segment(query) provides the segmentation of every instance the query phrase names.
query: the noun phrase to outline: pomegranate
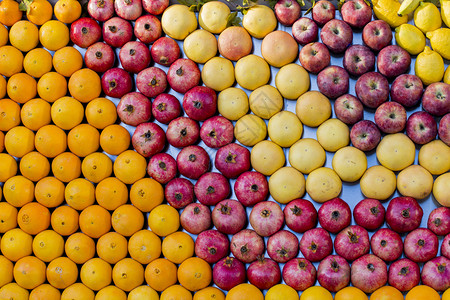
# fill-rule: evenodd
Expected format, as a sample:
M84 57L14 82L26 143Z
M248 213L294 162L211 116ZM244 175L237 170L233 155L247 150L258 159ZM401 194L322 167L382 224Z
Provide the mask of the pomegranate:
M89 15L94 19L101 22L107 21L109 19L114 15L114 1L112 0L89 0L87 8Z
M179 148L183 148L196 143L199 137L200 133L200 127L197 121L187 117L179 117L169 122L167 129L166 134L168 142L173 146Z
M284 265L282 273L282 277L286 284L298 291L302 291L314 285L316 278L316 269L311 262L304 258L293 258Z
M317 274L317 278L321 286L325 288L331 292L336 292L340 290L348 285L350 281L350 266L346 260L342 257L338 255L328 255L325 259L321 261L318 267Z
M117 113L121 121L128 125L135 126L148 121L151 117L151 101L145 96L138 92L132 92L123 96L119 102L117 106Z
M421 275L422 280L423 284L427 285L431 287L436 291L443 292L450 288L450 259L442 256L434 258L424 264Z
M386 284L388 278L387 271L387 267L384 261L374 255L370 254L366 254L353 262L351 268L351 281L353 285L361 290L366 293L371 293Z
M206 120L205 120L201 127L200 132L200 138L208 147L213 148L219 148L224 146L232 142L234 137L234 128L232 123L227 119L221 116L214 116Z
M231 240L230 249L234 257L235 257L244 263L250 263L256 260L260 256L264 253L264 241L262 237L257 234L254 230L248 229L244 229L233 235Z
M250 264L247 270L247 277L250 283L262 290L264 289L268 289L275 285L281 281L281 273L279 265L276 262L269 258L260 257L255 261Z
M194 191L198 201L205 205L215 205L221 201L227 198L230 193L230 186L228 181L222 174L215 172L209 172L204 174L199 178L195 184Z
M276 202L270 201L264 201L256 204L251 211L249 218L250 223L254 230L261 236L270 236L280 230L283 225L284 215L280 207Z
M208 171L210 164L210 159L208 153L200 146L193 145L184 148L180 151L177 157L177 166L180 173L184 176L191 179L198 179L202 175Z
M213 223L217 230L225 234L234 234L238 232L243 229L247 221L246 212L243 206L236 200L228 199L220 202L216 205L212 212L212 219Z
M102 73L112 68L114 64L115 60L115 54L113 50L110 46L102 42L98 42L88 47L85 53L84 59L86 66L96 72Z
M102 35L102 31L100 25L94 20L88 17L84 17L75 21L71 24L70 31L70 38L73 43L78 46L82 48L86 48L90 46L99 41Z
M209 263L215 263L226 256L228 254L229 246L229 241L226 235L223 234L216 230L211 229L206 231L201 232L197 237L194 248L196 256L203 259Z
M123 46L120 50L119 55L119 59L124 70L133 73L138 73L144 69L147 68L151 61L150 51L146 45L138 41L130 41Z
M106 43L111 46L116 48L120 48L124 45L131 40L133 33L133 28L130 22L119 17L113 17L105 22L103 25L103 38Z
M184 178L175 178L170 181L166 184L164 191L166 201L167 200L168 204L177 209L180 209L185 207L194 201L194 185L188 180Z
M215 166L225 177L229 178L233 178L237 177L244 172L250 169L250 151L246 148L242 146L235 143L232 143L220 148L216 153L215 160Z
M107 96L115 98L120 98L131 91L133 82L133 80L129 74L129 73L124 70L120 68L113 68L106 71L103 75L101 81L103 91Z
M142 3L144 10L153 15L157 15L162 14L165 9L169 6L169 0L143 0Z
M192 234L198 234L206 230L211 227L211 214L208 206L198 203L191 203L185 207L183 211L180 216L180 222L182 227L187 231Z
M175 61L179 59L181 52L180 48L176 41L168 37L159 37L153 44L151 48L151 55L154 62L161 65L166 66L171 66ZM180 61L177 68L181 68L186 61ZM194 67L198 67L191 61L192 63L188 62L189 66L195 69ZM184 72L182 68L179 72L180 73ZM178 82L179 86L183 82ZM189 89L187 87L186 91Z
M425 228L418 228L408 234L405 239L404 244L404 251L406 256L413 261L418 263L422 262L426 262L437 256L438 251L439 243L437 236L430 230Z
M196 86L186 92L184 96L182 106L188 116L193 119L199 121L203 121L211 117L216 113L217 107L217 97L216 92L212 89L208 87L204 86Z
M346 202L339 198L334 198L322 204L318 211L318 216L319 222L322 227L323 228L331 233L337 233L343 229L349 226L351 222L351 210L349 206Z
M161 69L157 67L151 67L145 69L138 73L136 80L136 86L139 91L143 94L148 97L155 97L164 92L167 88L167 80L166 73Z
M441 255L442 255L450 259L450 234L446 235L442 242L441 247Z
M140 16L142 15L142 5L141 0L114 0L114 8L117 15L122 18L126 20L131 20L129 21L135 20Z
M150 158L147 168L148 175L160 183L165 184L172 180L176 176L177 172L177 167L175 159L170 155L166 153L158 153Z
M252 206L266 199L269 191L268 188L268 183L266 177L262 174L258 172L254 171L247 171L239 175L234 185L234 191L237 198L244 206Z
M201 75L200 71L196 63L189 59L180 58L171 63L167 75L168 81L171 88L180 93L186 93L186 92L199 84ZM153 53L153 48L156 46L153 46L151 52L153 60L157 63L163 62L162 64L164 65L171 61L169 58L164 55L159 54L156 58ZM160 52L166 53L168 46L164 44ZM170 49L174 47L171 45ZM173 56L176 53L172 53Z
M318 215L316 210L314 206L310 201L303 199L295 199L287 204L283 210L285 218L286 225L292 230L296 232L302 233L312 228L316 227Z
M284 263L292 259L297 256L298 252L298 248L299 242L297 236L289 231L285 230L281 230L269 237L267 244L267 252L270 258L279 263Z
M403 258L392 263L389 268L388 279L389 284L397 289L402 292L406 292L419 284L420 280L420 269L418 264L406 258Z
M411 231L415 229L420 225L422 218L423 214L423 210L414 198L410 197L396 197L390 201L386 211L386 221L390 228L395 231L399 233L403 233Z
M156 120L161 123L167 124L174 119L181 115L181 105L178 99L174 96L170 94L162 93L157 96L153 101L152 106L152 113Z
M394 261L398 259L402 255L403 251L403 243L401 238L399 234L387 228L381 228L371 236L371 247L373 254L379 257L385 261Z
M368 230L374 230L382 226L384 222L385 214L385 209L379 200L373 199L368 198L361 201L356 205L353 211L353 216L357 224L363 227Z
M237 285L246 282L246 269L244 264L236 258L227 256L219 261L214 265L212 275L214 283L221 289L227 291Z
M427 223L427 227L437 235L442 236L444 236L450 233L450 208L446 207L438 207L440 208L435 208L429 215Z
M337 254L341 256L350 261L354 260L360 257L365 254L369 253L370 247L369 236L367 230L362 227L358 225L352 225L342 230L339 234L338 232L334 242L334 247Z
M320 261L332 253L333 249L333 243L331 239L330 235L325 229L321 228L314 228L305 232L302 237L299 244L300 250L304 257L310 261L315 262Z
M134 33L137 38L143 43L148 44L154 42L160 38L162 34L162 28L161 23L159 19L152 15L143 15L136 20L134 27Z
M140 154L145 157L149 157L156 154L160 152L164 149L165 143L165 135L164 131L160 126L155 123L140 123L136 128L132 136L132 144L134 149Z

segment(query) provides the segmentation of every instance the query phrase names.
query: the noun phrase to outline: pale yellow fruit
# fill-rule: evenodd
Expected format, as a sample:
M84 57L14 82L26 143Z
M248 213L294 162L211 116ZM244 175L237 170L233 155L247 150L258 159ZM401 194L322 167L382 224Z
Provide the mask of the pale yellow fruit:
M280 68L275 77L275 84L277 88L283 97L289 99L296 99L306 92L309 88L310 84L310 80L309 73L301 66L297 64L293 63L292 64L288 64Z
M272 197L278 202L282 204L286 204L295 199L300 198L304 195L305 191L305 179L302 173L292 167L283 167L278 170L271 175L268 182L269 186L269 191Z
M268 133L271 140L277 144L282 147L289 147L293 144L300 139L303 131L303 127L300 121L297 116L293 113L289 111L281 111L270 118L268 125Z
M449 191L450 181L450 173L445 173L436 178L433 185L433 195L438 202L443 206L450 207L450 195Z
M281 111L283 107L284 102L283 98L279 92L276 88L270 85L263 85L252 92L249 97L249 105L252 112L256 115L264 119L269 119L277 113Z
M446 69L445 74L444 72L443 82L449 84L450 84L450 64Z
M230 10L228 6L224 3L219 1L211 1L204 4L201 8L198 16L198 20L201 27L206 30L214 34L218 34L222 32L226 28L227 24L227 19L230 14Z
M396 177L394 172L383 166L379 165L375 165L366 170L365 174L361 177L360 184L361 191L365 196L367 198L371 198L379 200L385 200L389 198L394 192L396 188Z
M276 300L280 299L287 300L298 300L299 298L298 293L296 290L289 286L284 284L277 284L269 289L266 294L265 299L266 300Z
M206 30L198 29L188 35L185 39L183 45L184 52L188 58L194 61L194 62L203 64L212 58L217 54L217 41L214 35L207 31Z
M329 119L321 124L318 128L316 133L317 139L323 148L327 151L331 152L335 152L340 149L348 145L350 141L350 132L347 124L344 123L338 119Z
M354 147L348 146L338 150L334 155L332 161L332 167L342 180L348 182L354 182L360 179L362 175L363 175L367 168L367 158L364 152Z
M433 175L440 175L450 170L450 147L440 140L434 140L420 147L418 158L418 161L420 165L426 169Z
M403 24L396 28L395 29L395 39L398 45L404 49L412 55L416 55L423 51L426 44L426 40L424 34L416 27L410 24Z
M288 64L292 62L297 58L298 54L298 43L294 39L289 33L285 31L278 30L270 33L265 36L261 44L261 53L264 59L272 66L279 68Z
M386 22L393 28L400 26L400 25L408 22L408 15L402 16L398 16L397 12L400 7L400 3L396 0L372 0L373 8L374 13L377 18Z
M411 165L400 172L397 176L397 188L400 194L404 196L412 197L416 199L424 199L431 193L433 184L433 177L426 169L419 165Z
M448 28L439 28L439 29L429 32L428 31L426 35L430 40L431 47L442 56L445 60L450 60L450 29Z
M308 174L314 170L324 165L326 159L326 155L325 151L319 143L315 139L307 138L303 138L298 141L290 147L288 159L291 166L292 166L304 174Z
M435 30L441 27L442 22L439 10L433 3L427 2L421 2L417 8L414 12L414 22L417 27L424 33Z
M446 27L450 27L450 0L440 0L440 6L442 21L448 26ZM448 290L448 294L450 294L450 290Z
M247 114L241 118L236 122L234 130L234 134L237 140L242 144L246 146L252 146L261 141L264 140L267 134L267 130L265 122L259 117L255 115L251 114Z
M242 22L243 27L248 31L250 35L256 38L260 39L264 38L267 34L271 32L276 28L277 24L277 20L275 16L274 12L270 7L263 5L256 5L251 7L243 17Z
M394 134L390 134L385 136L378 145L376 151L376 155L379 162L384 166L389 169L393 171L399 171L405 168L413 163L415 158L415 146L413 142L409 138L409 137L402 133L396 133Z
M440 54L432 50L426 45L424 51L417 56L415 64L415 73L422 81L425 85L429 85L435 82L439 82L443 78L444 72L444 68L445 68L443 59Z
M296 106L296 113L302 123L307 126L312 127L316 127L321 124L331 116L331 105L329 99L321 93L317 91L309 91L300 96L297 101Z
M230 87L234 84L235 80L234 69L233 65L231 61L225 58L219 57L214 57L207 61L203 68L201 72L201 77L203 82L206 86L211 88L216 91L221 91Z
M269 66L266 61L262 58L254 54L250 54L238 60L235 66L235 77L238 84L242 87L249 90L253 90L266 84L267 84L270 78L270 70Z
M248 96L243 90L238 88L231 87L221 91L218 95L217 104L219 113L226 118L230 120L237 120L243 116L247 113L249 109Z
M251 164L255 170L267 176L271 175L285 164L285 155L281 147L271 141L263 140L254 146L251 151Z
M333 169L322 167L313 171L307 176L306 183L306 190L312 200L321 203L325 202L339 196L342 189L342 182L340 178Z
M197 29L197 20L196 16L194 12L189 11L189 7L180 4L176 4L170 6L164 11L162 16L161 21L162 28L166 35L174 39L180 40L184 40L190 33Z

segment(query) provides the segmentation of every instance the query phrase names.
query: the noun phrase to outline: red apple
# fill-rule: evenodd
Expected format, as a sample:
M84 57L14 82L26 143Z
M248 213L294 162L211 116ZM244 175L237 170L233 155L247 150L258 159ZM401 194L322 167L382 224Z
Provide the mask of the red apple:
M350 125L355 123L363 119L364 111L363 105L359 99L354 96L349 94L345 94L337 98L334 103L334 110L337 118L343 122Z
M341 8L342 19L346 22L351 26L357 28L362 28L371 21L372 15L372 11L371 7L366 4L364 0L349 0L344 3Z
M301 13L301 8L299 3L295 0L278 0L274 7L275 16L280 23L285 26L290 26L300 17Z
M303 17L298 20L292 25L292 34L294 38L299 44L304 45L317 41L318 37L318 27L316 23L311 19L306 17Z
M326 96L333 99L343 95L348 92L349 88L349 76L347 72L344 68L337 66L329 66L320 72L317 77L317 84L320 91Z
M406 73L411 63L411 58L408 52L402 48L396 45L391 45L384 48L378 53L377 62L377 67L379 72L385 76L389 78L393 78L398 76L404 73Z
M414 75L406 74L402 74L395 79L391 86L390 96L392 101L396 101L406 107L412 107L419 103L423 93L423 86L422 82L418 76Z
M362 45L353 45L348 48L345 52L343 63L344 68L352 75L357 77L370 71L374 70L375 64L375 56L371 50L367 47ZM346 3L352 3L352 1Z
M389 95L389 85L388 81L384 76L379 73L375 72L369 72L359 77L356 83L355 88L356 94L363 104L370 108L376 108L387 100Z
M372 21L365 26L362 33L362 38L364 43L370 48L375 51L379 51L391 43L393 35L392 36L392 31L388 23L382 20L376 20Z
M348 24L341 20L333 19L325 24L321 31L320 36L323 42L331 51L335 53L339 53L344 52L347 47L352 43L353 39L353 32L351 28Z
M385 102L376 109L374 118L375 122L381 131L387 133L394 133L401 132L405 128L407 117L405 108L400 104L396 102Z
M424 111L417 111L410 115L406 123L406 133L411 140L417 144L425 144L435 139L437 132L437 124L434 118L428 113Z
M307 70L312 73L318 73L330 64L330 54L328 48L323 44L319 42L314 42L306 45L300 50L299 59L302 66Z
M320 26L322 26L328 22L329 21L335 18L335 13L336 9L334 5L330 2L325 0L321 0L321 1L316 2L313 8L312 9L312 17L315 22Z
M433 115L438 116L442 116L450 112L450 84L445 83L441 82L437 82L430 85L426 88L422 98L422 103L423 109Z
M381 139L381 134L376 124L369 120L363 120L353 125L350 134L350 138L353 146L363 151L369 151L373 150L377 146Z
M442 117L439 123L439 129L438 131L439 137L443 142L449 146L450 146L450 113L448 113Z

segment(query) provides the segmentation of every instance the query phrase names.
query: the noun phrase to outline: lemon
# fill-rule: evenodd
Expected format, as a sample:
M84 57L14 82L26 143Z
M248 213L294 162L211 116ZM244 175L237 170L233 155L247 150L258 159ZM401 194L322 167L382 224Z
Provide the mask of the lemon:
M374 13L377 18L386 22L393 28L400 26L400 25L408 22L408 15L402 16L398 16L397 12L401 5L398 1L394 0L372 0Z
M398 45L404 49L412 55L416 55L423 51L426 44L426 40L424 34L416 27L410 24L403 24L395 29L395 39Z
M449 28L450 26L450 0L440 0L441 14L442 20Z
M436 82L440 82L443 77L444 73L444 62L442 57L436 52L432 50L427 46L426 46L423 52L418 55L416 59L415 66L415 73L422 81L426 85Z
M450 60L450 29L446 28L439 28L439 29L429 32L426 35L430 40L431 47L437 52L445 59Z
M421 2L419 6L414 13L414 23L422 32L426 33L437 29L441 27L442 23L440 13L437 7L433 4L429 2Z
M446 70L444 74L443 82L449 84L450 84L450 65L449 65Z

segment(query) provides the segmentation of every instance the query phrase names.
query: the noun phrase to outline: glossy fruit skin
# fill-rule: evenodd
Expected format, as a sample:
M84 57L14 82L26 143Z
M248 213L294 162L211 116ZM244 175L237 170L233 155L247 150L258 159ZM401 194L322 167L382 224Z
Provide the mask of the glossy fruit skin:
M246 278L246 270L245 266L242 262L237 259L233 257L225 257L216 263L213 268L213 281L220 289L228 291L232 288L237 285L245 282Z
M249 170L251 166L250 163L250 151L246 148L242 146L235 143L231 143L221 148L216 152L215 161L214 163L216 168L227 178L234 178L239 176L244 172Z
M314 285L316 278L316 268L311 262L304 258L293 258L284 265L282 272L282 276L285 283L293 288L298 291L302 291Z
M156 120L161 123L167 124L171 121L180 116L181 112L181 105L177 98L170 94L162 93L155 98L152 103L152 113Z
M433 232L428 229L424 228L418 228L408 234L405 239L404 244L404 249L406 257L418 263L422 262L426 262L437 256L438 251L439 243L437 236Z
M385 209L379 200L373 199L364 199L358 203L355 207L353 211L353 216L357 224L363 227L368 230L374 230L380 227L384 223L385 215Z
M239 175L234 185L234 191L237 198L244 206L252 206L266 199L269 192L267 179L264 175L258 172L254 171L247 171Z
M450 233L450 208L446 207L438 207L440 208L435 208L429 215L427 223L427 227L437 235L442 236L444 236Z
M261 236L270 236L279 231L283 224L284 219L284 215L280 207L276 202L270 201L263 201L255 205L252 210L249 217L249 221L254 230Z
M164 130L160 126L155 123L141 123L136 127L135 131L132 136L132 144L134 149L140 154L145 157L149 157L160 152L164 149L166 140Z
M90 16L96 20L102 22L106 21L111 18L114 14L115 10L114 9L114 1L112 0L89 0L87 9Z
M142 13L142 5L141 0L115 0L114 2L114 6L116 14L120 17L127 20L136 20Z
M314 206L310 201L303 199L295 199L286 205L283 211L284 212L286 225L295 232L302 233L312 228L316 227L318 218L317 211Z
M196 63L189 59L180 58L171 63L167 75L168 82L171 88L180 93L184 93L198 85L200 81L201 75L200 71ZM153 55L151 51L153 60L157 63L162 61L159 59ZM164 61L161 64L167 63L172 60L166 59L161 59Z
M198 201L203 204L207 206L216 205L221 201L225 199L229 196L230 192L230 185L227 179L222 174L215 172L209 172L204 174L199 178L195 184L194 189L195 195Z
M414 198L410 197L396 197L390 201L386 211L386 221L390 228L395 231L399 233L403 233L411 231L415 229L420 225L422 218L423 214L423 210Z
M134 34L138 40L143 43L148 44L153 43L161 37L162 31L161 23L159 19L152 15L143 15L136 20L134 28Z
M133 126L137 126L142 123L149 121L151 117L151 101L146 97L142 94L138 92L131 92L123 96L117 106L117 113L121 121L129 125Z
M204 121L209 118L213 116L216 112L217 108L217 97L215 92L213 89L203 86L196 86L186 92L185 97L184 95L182 106L188 116L193 119L199 121Z
M450 259L443 256L439 256L430 260L423 265L421 276L423 284L427 285L431 287L438 292L442 292L447 290L450 286Z
M101 73L105 72L110 69L114 66L115 58L115 54L112 48L107 44L102 42L98 42L88 47L85 53L84 60L87 67L97 72Z
M367 230L362 227L358 225L351 225L340 232L336 237L334 242L334 246L337 254L341 256L350 261L354 260L368 253L370 248L369 236Z
M116 48L120 48L124 45L131 40L133 33L133 29L131 23L119 17L113 17L105 22L103 25L103 40L111 46Z
M199 234L195 242L195 254L206 261L211 264L215 263L224 257L228 254L229 245L229 241L227 237L223 234L216 230L212 229L210 230L204 231Z
M181 225L184 229L190 233L194 234L198 234L210 228L212 223L209 207L204 205L200 203L192 203L186 206L180 216L180 221Z
M103 92L108 96L115 98L120 98L131 91L133 83L133 80L128 72L120 68L113 68L108 70L103 74L101 82Z
M398 259L402 255L403 251L403 243L401 238L399 234L392 230L387 228L381 228L374 233L371 238L371 246L373 254L379 257L385 261L394 261Z
M300 250L305 258L310 261L315 262L320 261L332 253L333 249L333 243L330 234L325 230L321 228L314 228L305 232L302 237L299 244Z
M234 234L238 232L243 229L246 223L247 219L246 211L240 202L236 200L228 199L220 202L215 206L212 212L212 219L213 223L217 230L225 234Z
M336 292L340 290L346 286L350 283L350 266L346 260L342 257L338 255L330 255L320 262L317 273L317 278L321 286L324 287L331 292Z
M147 172L149 176L153 178L161 184L165 184L172 180L176 175L177 171L177 167L175 159L170 155L166 153L158 153L150 158L149 163L147 167Z
M213 148L219 148L224 146L232 142L234 138L234 128L232 123L227 119L221 116L214 116L206 120L205 120L201 127L200 132L200 138L208 147Z
M337 233L351 224L351 211L349 206L346 202L339 198L334 198L322 204L318 211L318 216L320 225L325 229L331 233Z
M73 43L82 48L86 48L90 46L96 42L99 41L102 35L101 32L101 28L96 21L90 18L84 17L86 18L81 18L71 24L70 31L70 38Z
M389 268L388 279L389 277L389 285L394 287L403 292L408 291L420 283L420 269L418 264L406 258L395 261L391 264Z
M175 178L170 181L166 185L164 190L165 198L170 205L175 208L179 209L183 208L188 205L194 201L194 187L192 183L188 180L184 178Z
M231 245L230 249L234 256L244 263L250 263L256 260L260 256L264 253L264 241L262 237L257 234L254 230L248 229L243 229L232 237L230 245Z
M121 49L119 53L119 59L122 65L123 69L129 72L134 73L138 73L144 69L147 68L151 61L150 51L146 45L140 42L136 41L132 41L125 44Z
M250 283L254 285L260 289L268 289L280 282L281 278L281 273L279 265L276 262L269 258L261 258L251 263L247 270L247 277Z
M168 86L167 81L167 76L165 72L161 69L157 67L149 67L139 72L136 78L136 86L139 91L146 96L150 98L156 97L162 93L166 90Z
M179 148L183 148L196 143L199 137L200 133L200 127L198 124L198 122L187 117L179 117L169 122L167 129L166 134L168 142L173 146Z
M385 262L376 256L371 254L366 254L353 262L351 268L351 281L354 286L358 288L367 293L371 293L382 286L385 285L388 279L387 268Z
M177 157L177 164L179 172L184 176L191 179L198 179L202 175L207 172L210 166L210 161L209 156L204 149L200 147L195 145L191 145L182 149L179 153Z
M166 66L170 66L180 57L181 51L179 46L176 41L168 37L161 37L154 42L151 48L151 55L154 62L161 65Z
M275 235L270 236L267 242L267 251L270 258L279 263L285 263L290 260L297 256L298 252L298 244L299 244L297 236L289 231L285 230L281 230L274 234Z
M449 234L444 237L444 238L441 245L441 255L442 255L450 259L450 234Z

